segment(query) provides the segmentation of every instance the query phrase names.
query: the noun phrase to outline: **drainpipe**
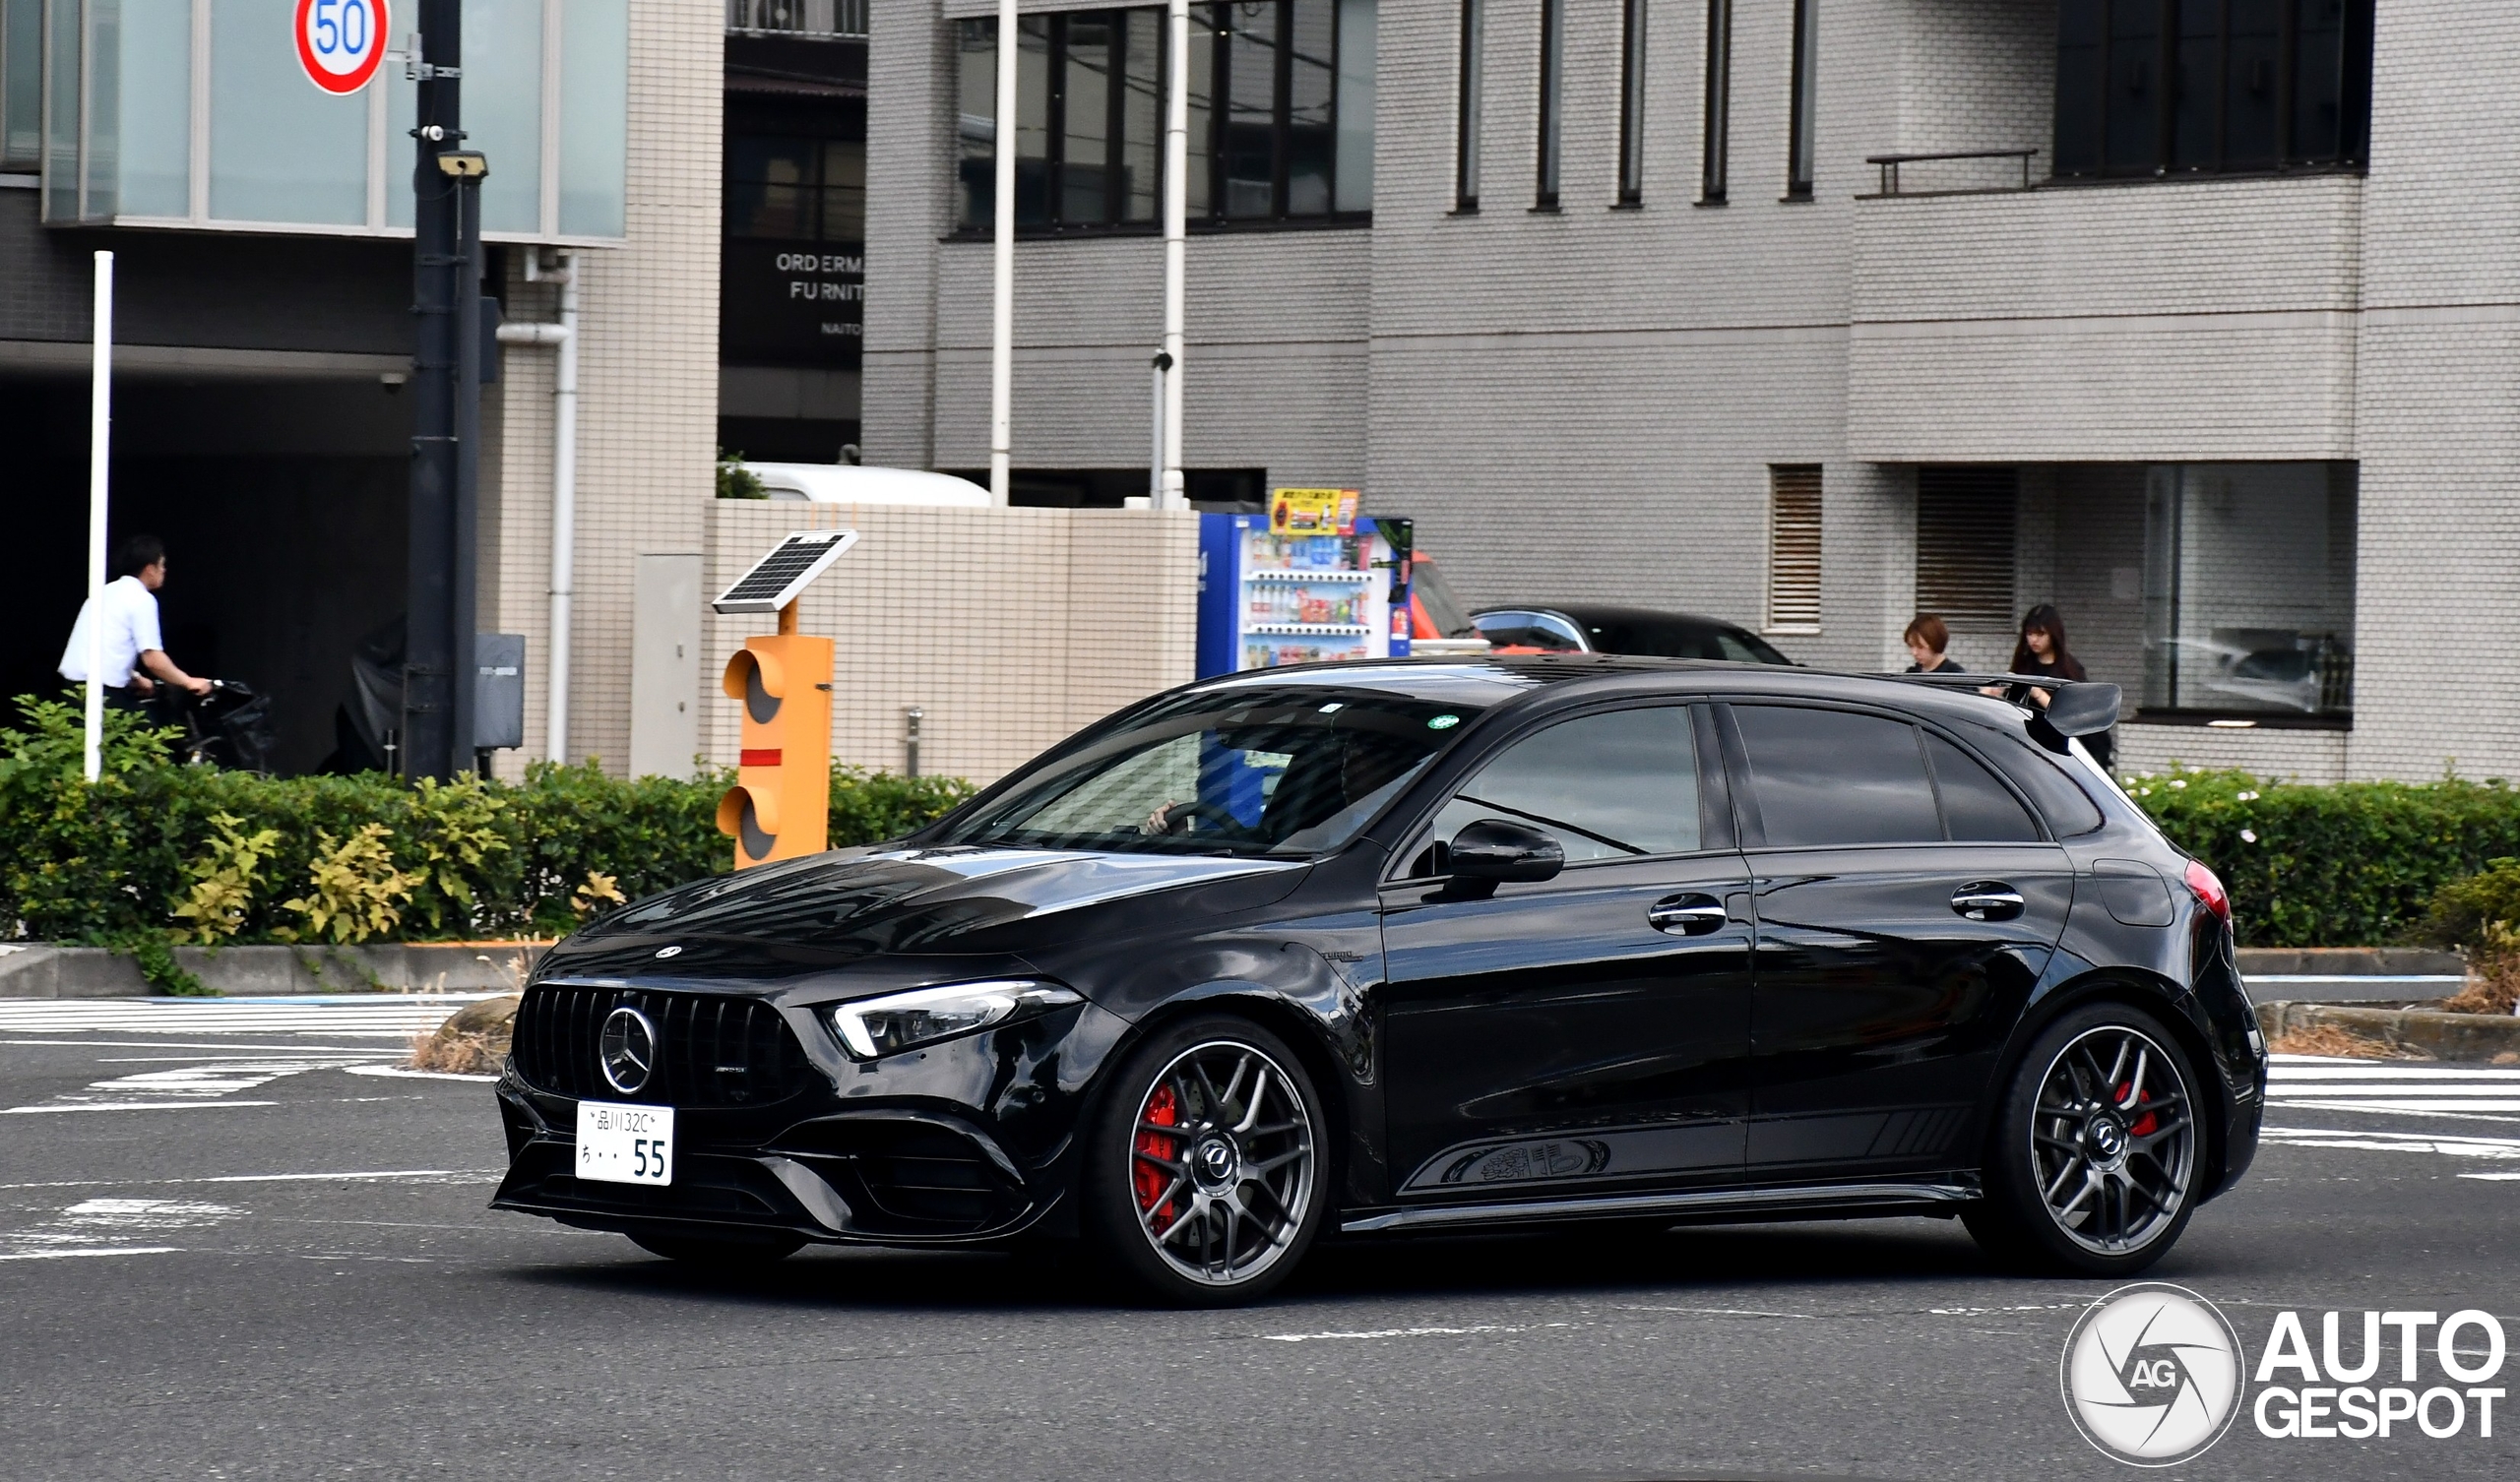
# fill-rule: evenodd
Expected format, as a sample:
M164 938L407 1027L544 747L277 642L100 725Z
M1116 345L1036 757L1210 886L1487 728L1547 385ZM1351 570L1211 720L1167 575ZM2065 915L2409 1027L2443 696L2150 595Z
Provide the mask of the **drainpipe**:
M579 352L578 326L580 299L576 254L564 249L557 253L557 272L542 272L537 251L526 254L525 280L560 283L559 317L557 323L514 322L500 325L497 339L507 344L555 346L553 483L548 600L549 612L546 757L554 763L567 763L572 611L574 581L575 494Z

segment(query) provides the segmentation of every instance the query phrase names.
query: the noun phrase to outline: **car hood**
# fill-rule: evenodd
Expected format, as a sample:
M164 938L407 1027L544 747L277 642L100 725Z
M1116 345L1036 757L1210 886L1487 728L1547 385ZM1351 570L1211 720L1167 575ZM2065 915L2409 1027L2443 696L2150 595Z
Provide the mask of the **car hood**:
M1163 895L1167 915L1187 908L1201 914L1282 896L1307 867L1300 861L958 846L926 849L842 850L718 877L644 900L575 935L552 950L536 976L670 978L807 974L881 955L1010 956L1074 937L1107 918L1108 908Z

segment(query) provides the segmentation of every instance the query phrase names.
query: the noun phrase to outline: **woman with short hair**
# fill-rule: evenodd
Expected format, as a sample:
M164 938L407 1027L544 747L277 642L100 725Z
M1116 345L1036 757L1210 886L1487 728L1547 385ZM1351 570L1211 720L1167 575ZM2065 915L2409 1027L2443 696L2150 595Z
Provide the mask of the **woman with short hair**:
M1937 614L1923 613L1917 616L1906 628L1903 638L1915 661L1906 672L1911 674L1955 673L1964 672L1963 667L1947 655L1950 638L1948 626Z

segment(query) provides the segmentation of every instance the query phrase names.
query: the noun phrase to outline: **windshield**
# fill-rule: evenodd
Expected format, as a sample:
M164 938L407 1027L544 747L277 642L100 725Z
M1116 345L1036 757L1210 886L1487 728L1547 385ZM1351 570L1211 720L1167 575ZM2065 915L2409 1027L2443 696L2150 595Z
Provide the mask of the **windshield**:
M1215 690L1180 696L1135 715L1019 776L1003 794L950 824L938 841L951 844L1289 857L1324 852L1348 842L1455 737L1481 706L1333 686L1289 684Z

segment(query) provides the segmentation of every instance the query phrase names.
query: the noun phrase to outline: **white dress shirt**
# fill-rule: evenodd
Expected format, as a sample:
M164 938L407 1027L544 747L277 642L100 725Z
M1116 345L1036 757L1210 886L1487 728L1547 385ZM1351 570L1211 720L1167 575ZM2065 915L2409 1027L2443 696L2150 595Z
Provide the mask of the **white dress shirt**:
M103 611L102 649L102 677L106 686L126 687L143 651L162 649L158 603L154 593L135 576L126 575L108 584L97 597L84 603L58 667L64 677L79 684L88 681L90 626L99 605Z

